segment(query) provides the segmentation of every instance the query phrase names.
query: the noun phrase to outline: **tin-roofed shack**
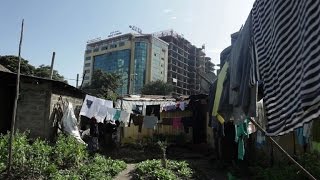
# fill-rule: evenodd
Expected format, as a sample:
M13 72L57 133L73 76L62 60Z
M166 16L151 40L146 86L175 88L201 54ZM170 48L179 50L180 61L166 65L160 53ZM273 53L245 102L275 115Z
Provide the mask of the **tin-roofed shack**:
M52 126L53 122L51 116L54 104L58 102L59 97L61 96L63 100L67 100L72 103L75 110L80 109L85 95L82 91L74 87L63 82L59 81L24 75L21 75L20 88L20 96L18 102L16 125L16 129L23 131L30 130L30 136L35 138L38 137L48 139L50 138L53 132ZM5 133L10 130L11 125L14 101L16 89L16 79L17 75L15 73L0 71L0 101L1 99L0 108L0 133Z

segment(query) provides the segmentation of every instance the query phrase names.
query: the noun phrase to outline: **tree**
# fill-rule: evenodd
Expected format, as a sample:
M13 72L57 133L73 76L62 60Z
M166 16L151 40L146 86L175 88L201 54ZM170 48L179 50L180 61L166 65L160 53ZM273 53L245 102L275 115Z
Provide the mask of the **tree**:
M170 84L164 82L160 80L156 80L158 81L151 82L147 84L146 83L142 89L141 88L142 94L147 95L169 95L173 90L173 86Z
M34 70L34 74L32 75L39 77L49 78L50 77L50 73L51 67L47 65L43 65L43 64L41 65L37 68ZM53 74L52 79L60 81L64 81L64 76L60 75L57 70L53 70Z
M37 69L26 60L22 58L21 59L21 64L20 68L21 70L21 74L27 75L40 77L45 78L49 78L50 76L50 71L51 67L47 65L40 65ZM13 56L11 55L9 56L0 56L0 64L2 65L11 71L17 73L18 67L18 62L19 58L17 56ZM63 76L59 74L57 70L54 70L53 73L53 79L56 80L63 81L68 82L66 81L65 81Z
M121 83L120 82L121 77L119 74L103 72L102 70L97 70L93 72L91 83L90 85L83 87L83 90L88 93L98 97L107 99L114 100L117 98L117 95L115 91L119 88Z
M0 56L0 64L2 65L11 71L17 73L18 69L18 62L19 58L16 56L8 55L10 56ZM33 75L35 68L34 66L30 65L28 61L22 58L21 59L21 63L20 68L21 74L29 75Z

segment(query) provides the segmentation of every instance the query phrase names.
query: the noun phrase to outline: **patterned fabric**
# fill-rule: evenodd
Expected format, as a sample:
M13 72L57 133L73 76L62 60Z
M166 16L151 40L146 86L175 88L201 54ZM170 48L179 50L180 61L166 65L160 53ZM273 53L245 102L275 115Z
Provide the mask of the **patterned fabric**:
M293 1L287 0L256 0L252 10L253 37L255 48L255 56L258 62L256 70L259 72L261 80L264 82L263 89L268 125L267 131L269 136L283 135L292 131L315 119L320 116L320 0L297 0Z

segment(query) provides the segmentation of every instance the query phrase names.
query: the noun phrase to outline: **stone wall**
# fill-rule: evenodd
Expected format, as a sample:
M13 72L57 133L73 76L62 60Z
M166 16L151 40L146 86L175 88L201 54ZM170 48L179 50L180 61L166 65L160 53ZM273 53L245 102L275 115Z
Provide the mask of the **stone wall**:
M17 116L16 125L16 129L19 129L19 131L30 131L30 137L40 137L47 138L48 136L46 129L47 127L47 121L49 117L49 109L51 92L48 89L49 83L38 84L26 83L21 83L21 87L20 98L18 102Z

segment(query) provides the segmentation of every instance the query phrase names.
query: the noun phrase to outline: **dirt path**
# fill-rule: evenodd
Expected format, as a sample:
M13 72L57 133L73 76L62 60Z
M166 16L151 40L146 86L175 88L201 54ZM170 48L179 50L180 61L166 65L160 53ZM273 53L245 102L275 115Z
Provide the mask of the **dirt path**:
M127 164L127 168L118 174L119 175L114 178L116 180L130 180L132 178L130 173L135 169L135 165L137 164Z

